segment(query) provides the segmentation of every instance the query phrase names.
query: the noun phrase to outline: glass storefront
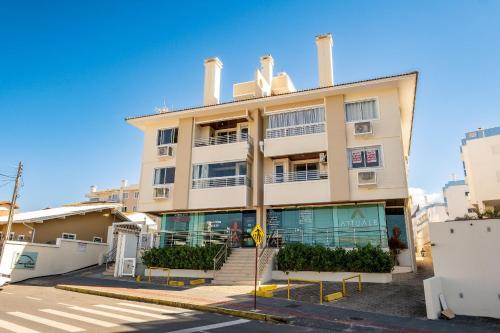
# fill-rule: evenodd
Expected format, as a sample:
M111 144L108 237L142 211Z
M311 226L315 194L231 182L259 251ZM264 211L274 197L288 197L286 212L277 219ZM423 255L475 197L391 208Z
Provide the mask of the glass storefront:
M369 204L365 205L339 206L274 209L267 211L267 234L274 233L273 239L281 243L298 242L308 244L319 244L331 247L343 247L350 248L358 245L362 246L368 243L388 247L385 209L383 204Z
M386 215L388 238L388 244L391 249L408 249L408 242L407 238L406 229L405 217L403 208L386 208Z
M253 247L254 243L250 235L251 230L254 228L256 221L256 215L255 211L217 211L215 212L200 212L188 213L166 214L162 218L160 242L162 246L183 245L198 246L202 246L208 243L223 243L229 238L232 247Z

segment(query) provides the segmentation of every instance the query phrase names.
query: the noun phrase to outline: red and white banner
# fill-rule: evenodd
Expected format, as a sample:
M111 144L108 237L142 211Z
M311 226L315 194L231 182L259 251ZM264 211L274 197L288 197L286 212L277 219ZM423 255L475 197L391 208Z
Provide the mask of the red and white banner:
M362 163L362 151L352 151L351 156L352 162L353 164L357 164Z
M367 163L377 163L377 151L376 149L372 149L370 150L366 150L366 159Z

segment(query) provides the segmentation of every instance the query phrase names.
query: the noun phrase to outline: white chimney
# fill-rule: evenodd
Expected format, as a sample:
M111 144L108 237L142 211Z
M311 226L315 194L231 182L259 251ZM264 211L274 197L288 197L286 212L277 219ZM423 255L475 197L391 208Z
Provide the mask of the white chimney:
M272 56L270 55L266 55L261 57L260 58L261 68L263 76L266 80L269 85L272 86L273 73L274 61Z
M333 39L330 33L322 35L316 37L316 41L318 57L319 84L320 87L325 87L334 85L333 72L333 60L332 53Z
M205 70L204 83L204 105L210 105L219 104L220 98L220 82L221 76L222 62L216 57L214 58L209 58L204 61Z
M95 193L97 191L97 187L95 185L91 185L93 186L90 186L90 191L91 193Z
M121 188L123 188L127 187L128 183L128 181L124 179L122 180L121 181Z

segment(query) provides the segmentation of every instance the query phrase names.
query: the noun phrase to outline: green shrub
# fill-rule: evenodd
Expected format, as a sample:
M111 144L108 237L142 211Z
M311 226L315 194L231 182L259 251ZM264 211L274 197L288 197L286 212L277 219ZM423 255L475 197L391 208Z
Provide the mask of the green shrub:
M207 270L213 269L213 259L221 248L221 245L209 245L205 246L186 246L157 248L153 248L144 252L142 259L144 264L149 267L158 267L174 269L184 269Z
M282 271L306 271L329 272L391 272L394 266L390 252L382 250L382 248L373 246L369 244L362 247L357 247L351 250L346 250L342 248L328 248L321 245L309 245L297 243L287 245L278 251L277 258L278 269Z

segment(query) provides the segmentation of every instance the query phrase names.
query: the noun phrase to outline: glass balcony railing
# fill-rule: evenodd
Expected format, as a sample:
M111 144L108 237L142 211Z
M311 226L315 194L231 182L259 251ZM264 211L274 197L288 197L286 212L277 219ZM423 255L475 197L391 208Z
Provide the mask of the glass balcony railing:
M282 183L294 182L319 180L328 179L328 173L325 171L310 170L312 171L301 171L286 173L280 173L269 175L265 177L265 184Z

